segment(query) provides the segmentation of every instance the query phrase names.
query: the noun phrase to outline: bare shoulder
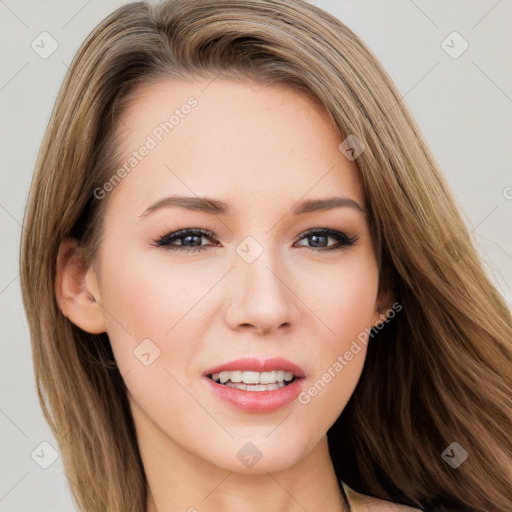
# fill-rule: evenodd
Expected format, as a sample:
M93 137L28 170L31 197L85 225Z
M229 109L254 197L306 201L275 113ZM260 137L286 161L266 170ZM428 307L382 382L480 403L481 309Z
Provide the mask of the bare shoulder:
M351 506L352 512L421 512L421 509L415 508L400 504L395 503L359 493L345 485L345 489Z

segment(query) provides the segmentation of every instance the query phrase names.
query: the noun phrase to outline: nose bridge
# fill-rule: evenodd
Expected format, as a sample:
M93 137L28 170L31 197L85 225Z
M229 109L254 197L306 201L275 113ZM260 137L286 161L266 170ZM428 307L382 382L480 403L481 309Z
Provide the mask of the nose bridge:
M291 277L284 264L279 251L269 246L271 237L266 237L265 242L248 237L237 247L233 273L228 320L233 328L242 325L250 324L259 330L266 331L277 328L284 324L293 324L298 317L296 298L290 287Z

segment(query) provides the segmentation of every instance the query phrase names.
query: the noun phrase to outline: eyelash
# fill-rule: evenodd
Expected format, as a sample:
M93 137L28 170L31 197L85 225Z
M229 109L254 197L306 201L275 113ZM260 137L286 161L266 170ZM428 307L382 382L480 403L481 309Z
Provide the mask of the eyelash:
M207 250L208 246L191 247L183 246L172 246L169 242L182 239L188 236L203 236L211 241L216 239L212 231L201 229L184 229L178 231L162 235L159 239L154 241L156 246L164 248L166 250L175 250L187 252L194 252ZM336 240L339 243L333 247L317 249L310 247L305 247L315 253L337 250L341 250L346 247L353 246L358 239L358 236L348 237L345 233L327 228L316 228L305 231L301 236L298 241L304 240L313 235L325 235Z

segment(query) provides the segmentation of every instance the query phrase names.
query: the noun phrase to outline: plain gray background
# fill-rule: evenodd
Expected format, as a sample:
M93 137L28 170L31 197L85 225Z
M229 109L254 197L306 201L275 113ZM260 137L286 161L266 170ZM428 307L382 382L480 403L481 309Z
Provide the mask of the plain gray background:
M370 1L320 0L312 2L336 15L365 41L381 61L399 87L461 204L490 275L509 304L512 300L512 179L511 166L512 72L512 5L510 0L473 1L425 0ZM124 2L111 0L35 1L0 0L1 64L0 68L1 158L0 219L2 242L0 273L0 319L2 324L0 410L1 447L0 512L74 511L60 456L45 470L39 465L51 463L52 449L46 443L57 449L57 444L44 421L36 395L29 337L20 295L18 261L22 217L36 157L56 95L69 63L85 37L99 21ZM51 40L41 32L48 32L59 46L48 58L43 58L30 46L44 37L46 50L51 49ZM457 55L466 45L470 45L461 55Z

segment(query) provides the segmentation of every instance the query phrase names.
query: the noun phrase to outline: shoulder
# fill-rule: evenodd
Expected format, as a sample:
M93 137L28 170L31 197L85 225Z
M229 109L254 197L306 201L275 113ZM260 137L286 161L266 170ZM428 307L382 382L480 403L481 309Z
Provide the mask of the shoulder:
M345 484L343 484L353 512L421 512L421 509L415 508L400 504L395 503L359 493L349 487Z

